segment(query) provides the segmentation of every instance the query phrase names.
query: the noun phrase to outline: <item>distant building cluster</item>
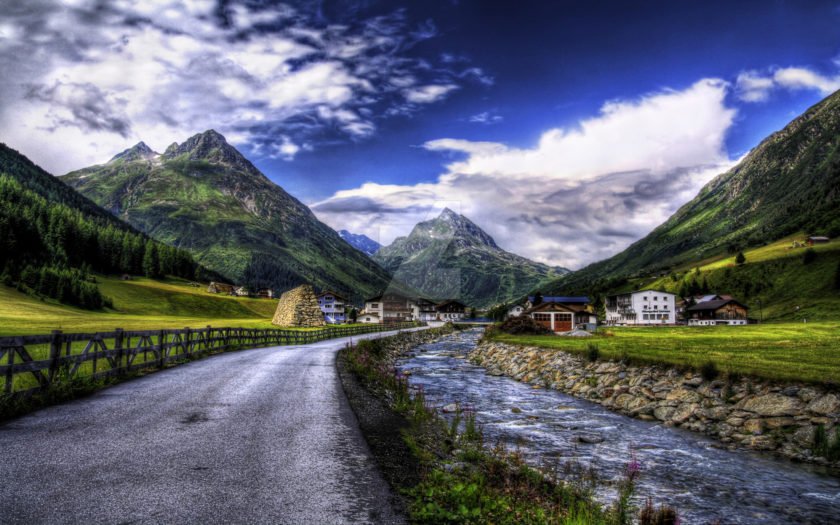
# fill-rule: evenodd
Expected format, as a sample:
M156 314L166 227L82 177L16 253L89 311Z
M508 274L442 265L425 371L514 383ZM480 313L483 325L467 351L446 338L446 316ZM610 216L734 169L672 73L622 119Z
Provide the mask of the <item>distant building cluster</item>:
M421 297L411 297L393 292L388 292L365 300L365 306L358 319L362 323L393 323L411 321L429 322L434 321L457 321L467 317L467 306L459 301L453 299L437 302Z

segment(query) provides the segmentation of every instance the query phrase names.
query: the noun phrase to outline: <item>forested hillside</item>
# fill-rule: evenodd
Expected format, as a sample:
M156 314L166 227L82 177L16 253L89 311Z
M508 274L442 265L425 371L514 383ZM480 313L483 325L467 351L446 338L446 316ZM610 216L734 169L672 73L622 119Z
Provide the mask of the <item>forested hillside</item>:
M5 285L14 286L30 294L47 296L65 303L93 309L101 308L107 304L90 272L141 274L149 276L171 275L193 278L200 269L189 253L151 240L77 193L12 149L0 144L0 277Z

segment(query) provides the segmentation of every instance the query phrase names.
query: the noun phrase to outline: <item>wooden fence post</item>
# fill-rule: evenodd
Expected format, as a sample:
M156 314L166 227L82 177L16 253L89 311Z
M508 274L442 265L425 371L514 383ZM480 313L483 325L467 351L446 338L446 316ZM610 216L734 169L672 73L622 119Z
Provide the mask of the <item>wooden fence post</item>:
M124 336L123 329L119 328L115 328L115 344L114 348L115 352L115 360L116 366L114 367L117 375L121 375L125 372L122 365L123 359L123 340Z
M165 364L166 351L165 348L165 330L160 330L158 335L159 337L159 368L164 368Z
M52 384L57 379L60 364L62 344L62 331L58 330L53 330L51 333L50 349L49 358L50 360L48 376L48 384Z

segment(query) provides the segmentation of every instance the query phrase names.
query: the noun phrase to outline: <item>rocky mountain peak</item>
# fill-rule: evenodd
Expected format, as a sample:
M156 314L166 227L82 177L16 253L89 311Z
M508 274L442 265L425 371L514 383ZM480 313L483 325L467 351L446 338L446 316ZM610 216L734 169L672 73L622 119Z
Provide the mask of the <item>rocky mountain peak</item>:
M121 160L125 161L144 160L148 160L158 155L158 154L142 141L132 147L121 152L113 157L109 162L110 163Z
M256 171L255 167L234 147L228 143L224 136L214 130L210 129L202 133L196 134L180 144L172 144L166 151L164 155L169 159L186 155L189 160L196 161L205 161L223 164L247 171Z
M449 237L461 244L482 245L492 248L498 248L493 238L465 216L457 213L447 207L434 219L420 223L413 230L410 237L424 236L437 237Z

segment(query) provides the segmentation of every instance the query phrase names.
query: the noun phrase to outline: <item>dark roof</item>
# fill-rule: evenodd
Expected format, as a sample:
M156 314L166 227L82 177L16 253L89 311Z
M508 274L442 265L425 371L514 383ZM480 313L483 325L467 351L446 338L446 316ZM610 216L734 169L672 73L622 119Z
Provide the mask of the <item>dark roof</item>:
M686 311L699 311L716 310L730 303L733 303L747 309L749 308L745 305L732 299L715 300L699 303L686 309Z
M587 304L591 302L588 296L542 296L542 303L558 303L581 304ZM528 296L528 301L533 303L535 296Z
M575 313L588 312L586 305L570 303L550 303L542 303L526 310L522 313L529 314L550 309L554 310L559 309Z
M339 294L329 290L325 290L318 294L317 297L322 297L326 295L331 295L338 299L345 301L347 301L347 298Z
M437 308L441 308L450 305L457 305L461 307L466 308L467 306L463 303L457 300L453 299L449 299L441 302L436 305Z

